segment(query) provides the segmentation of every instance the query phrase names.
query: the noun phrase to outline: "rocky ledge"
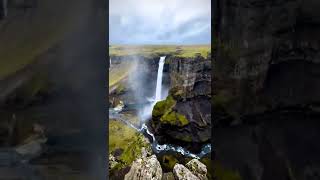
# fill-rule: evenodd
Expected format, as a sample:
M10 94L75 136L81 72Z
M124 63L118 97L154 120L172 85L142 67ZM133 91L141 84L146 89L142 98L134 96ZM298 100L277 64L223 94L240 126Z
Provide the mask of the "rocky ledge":
M186 164L185 166L181 164L176 163L173 168L172 172L163 173L161 166L155 155L153 155L148 157L144 156L134 161L131 167L129 172L125 176L125 180L208 180L207 175L207 170L206 166L196 159L193 159Z

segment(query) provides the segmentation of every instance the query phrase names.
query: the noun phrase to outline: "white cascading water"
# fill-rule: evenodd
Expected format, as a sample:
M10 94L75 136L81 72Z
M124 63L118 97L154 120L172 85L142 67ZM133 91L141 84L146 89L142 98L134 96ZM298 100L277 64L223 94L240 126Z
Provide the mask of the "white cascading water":
M166 56L164 56L160 57L160 58L158 70L157 79L156 89L155 102L160 101L161 99L162 83L163 69L165 61Z
M166 56L161 56L163 57L160 57L158 69L157 76L156 90L155 95L150 101L152 103L148 104L142 108L139 114L140 114L140 118L142 122L144 122L149 119L150 119L152 115L152 111L154 106L158 101L162 100L161 96L162 94L162 87L163 69L164 65Z
M110 66L110 68L112 64L111 57L109 61Z

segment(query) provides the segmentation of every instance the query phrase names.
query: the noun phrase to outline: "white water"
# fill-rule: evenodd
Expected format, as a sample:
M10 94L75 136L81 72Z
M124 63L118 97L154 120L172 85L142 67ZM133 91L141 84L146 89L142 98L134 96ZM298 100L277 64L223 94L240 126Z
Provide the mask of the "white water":
M110 66L111 68L112 64L111 57L109 61Z
M161 56L163 57L160 57L159 65L158 69L157 80L156 90L155 101L156 102L161 100L162 82L163 70L164 65L166 56Z
M177 146L169 144L164 144L162 145L158 144L158 143L154 135L154 134L151 133L146 125L147 124L141 124L143 125L139 128L130 123L124 116L117 111L113 109L109 109L109 118L113 118L119 120L123 122L130 127L138 131L139 132L148 134L151 138L152 139L151 142L153 151L157 153L164 152L174 152L179 153L184 156L194 158L199 159L207 154L211 152L211 144L207 144L203 146L200 153L196 154L195 154L180 146Z
M161 56L163 57L160 57L157 76L156 90L155 95L151 100L151 98L149 99L150 103L151 104L148 104L142 108L141 109L139 113L140 118L142 122L144 122L149 119L150 119L152 115L152 111L154 106L158 101L162 100L162 85L163 73L163 69L165 61L166 56Z

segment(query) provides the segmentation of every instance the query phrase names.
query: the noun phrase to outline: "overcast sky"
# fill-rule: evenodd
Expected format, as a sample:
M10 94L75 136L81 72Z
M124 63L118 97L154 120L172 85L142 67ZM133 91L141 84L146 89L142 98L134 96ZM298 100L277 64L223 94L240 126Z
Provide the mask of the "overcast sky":
M109 0L109 36L110 44L209 44L211 40L211 0Z

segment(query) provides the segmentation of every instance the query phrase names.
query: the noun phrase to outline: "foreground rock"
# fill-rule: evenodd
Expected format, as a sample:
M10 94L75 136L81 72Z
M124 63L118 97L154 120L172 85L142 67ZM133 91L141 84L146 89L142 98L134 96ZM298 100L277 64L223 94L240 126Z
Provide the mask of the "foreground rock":
M167 172L169 173L164 173L162 179L163 180L175 180L175 178L172 172Z
M188 169L184 166L180 164L177 163L174 167L173 169L173 173L176 179L179 180L201 180L196 176Z
M162 170L160 164L155 155L153 155L147 158L141 158L134 161L128 174L125 175L125 180L162 180Z
M197 159L193 159L187 163L186 166L190 171L202 180L206 180L208 179L206 175L207 175L207 169L205 165L198 160Z

